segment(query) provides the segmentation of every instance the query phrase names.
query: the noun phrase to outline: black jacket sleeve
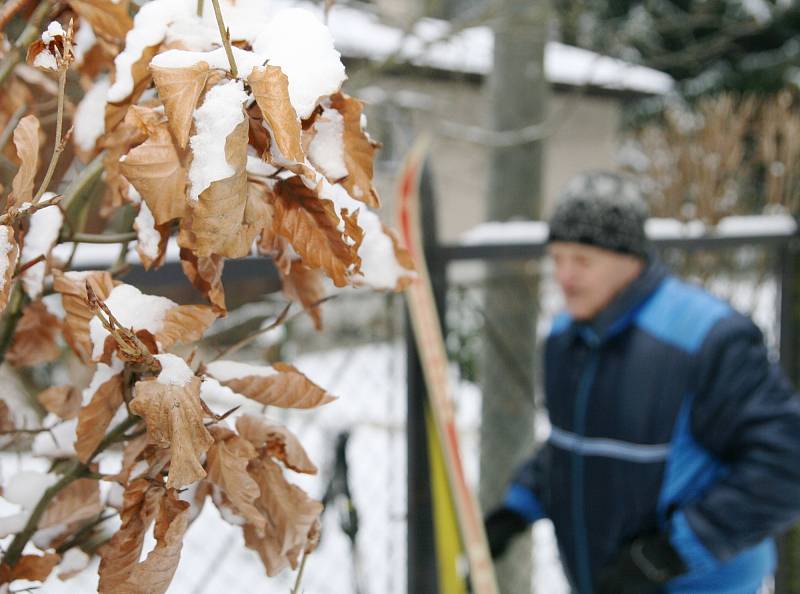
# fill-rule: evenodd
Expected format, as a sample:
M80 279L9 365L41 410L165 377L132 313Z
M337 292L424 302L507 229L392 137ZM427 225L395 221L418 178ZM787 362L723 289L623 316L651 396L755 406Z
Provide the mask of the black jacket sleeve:
M689 526L706 548L719 560L725 560L787 527L797 518L800 511L800 399L776 364L770 361L761 333L747 317L735 314L717 323L698 352L697 381L691 419L692 433L696 440L720 460L727 470L698 499L681 510Z

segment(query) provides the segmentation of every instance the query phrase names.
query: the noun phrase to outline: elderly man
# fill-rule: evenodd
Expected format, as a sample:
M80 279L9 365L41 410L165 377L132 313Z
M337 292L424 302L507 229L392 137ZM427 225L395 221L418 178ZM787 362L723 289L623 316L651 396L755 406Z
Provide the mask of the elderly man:
M494 557L502 554L512 536L544 516L553 521L564 567L575 594L756 594L775 568L774 535L796 520L800 506L800 400L768 355L761 334L752 321L698 287L673 278L650 252L643 229L646 209L633 183L612 173L593 172L574 179L561 198L550 224L549 251L567 311L556 318L546 344L545 373L546 401L552 428L548 441L515 473L502 506L487 517L487 534Z

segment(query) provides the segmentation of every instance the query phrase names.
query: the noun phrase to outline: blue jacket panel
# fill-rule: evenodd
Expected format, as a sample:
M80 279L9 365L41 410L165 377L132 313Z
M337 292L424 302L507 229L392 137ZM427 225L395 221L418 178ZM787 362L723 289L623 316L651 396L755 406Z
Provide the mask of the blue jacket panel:
M667 585L670 594L754 594L762 580L774 569L775 555L770 536L792 523L800 509L800 401L777 367L770 362L760 332L750 320L699 288L673 278L656 261L591 323L577 323L562 315L555 322L545 350L545 389L552 430L549 440L518 470L505 502L532 521L545 515L553 521L566 571L580 594L590 594L597 571L613 560L623 546L637 535L658 530L666 532L691 571Z

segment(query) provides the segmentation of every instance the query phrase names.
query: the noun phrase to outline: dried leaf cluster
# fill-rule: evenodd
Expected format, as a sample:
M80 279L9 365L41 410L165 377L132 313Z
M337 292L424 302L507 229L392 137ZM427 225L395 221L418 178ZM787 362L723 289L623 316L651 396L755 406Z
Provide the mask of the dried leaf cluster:
M46 415L41 428L15 427L15 411L0 399L0 427L7 440L31 433L33 454L53 458L53 473L12 476L2 495L20 506L19 514L0 519L0 535L13 535L0 563L0 588L18 579L44 581L53 573L66 580L99 555L99 592L159 593L167 590L179 562L184 534L209 498L227 520L242 527L243 543L259 555L269 575L294 567L318 545L321 505L290 481L288 472L314 474L317 470L294 433L261 415L210 409L207 395L224 392L266 407L311 409L336 399L290 364L253 365L190 355L217 318L227 313L222 273L227 258L271 257L282 277L287 298L301 305L321 328L320 306L329 283L338 287L367 285L386 290L399 290L413 276L407 255L371 210L380 203L372 181L375 143L364 130L363 104L340 89L345 73L326 27L309 13L293 10L264 20L265 37L241 32L237 23L266 18L230 1L220 5L234 20L225 41L209 23L210 5L198 17L196 0L153 0L137 8L127 0L67 0L17 15L8 22L40 18L40 37L24 40L28 59L0 76L0 129L7 129L2 158L15 166L0 178L0 357L11 367L21 371L45 364L70 366L81 380L42 387L35 399ZM182 304L144 293L124 280L129 240L146 270L164 265L168 246L176 243L182 269L204 304ZM120 258L107 269L73 270L74 246L87 241L113 245ZM98 465L110 447L122 448L122 463L114 474L100 474ZM120 527L103 539L105 520L118 513ZM152 530L157 545L142 559L145 536ZM13 65L20 60L12 47L1 59ZM51 101L36 101L43 91L54 94ZM68 70L75 87L67 94Z

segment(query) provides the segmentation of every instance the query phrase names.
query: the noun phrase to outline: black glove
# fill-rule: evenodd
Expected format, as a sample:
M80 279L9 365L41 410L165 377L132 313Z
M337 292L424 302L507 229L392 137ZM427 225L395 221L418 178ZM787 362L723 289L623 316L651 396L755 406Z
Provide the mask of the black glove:
M511 509L504 507L500 507L489 514L485 520L485 526L486 534L492 558L495 559L499 557L504 553L513 537L528 528L529 524L527 520Z
M647 535L637 538L624 548L614 562L601 571L595 590L595 594L649 594L659 591L659 586L672 579L685 573L688 569L677 551L673 548L666 535L658 533Z

